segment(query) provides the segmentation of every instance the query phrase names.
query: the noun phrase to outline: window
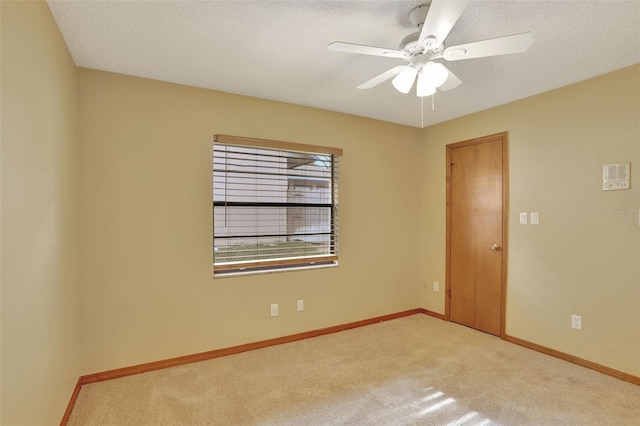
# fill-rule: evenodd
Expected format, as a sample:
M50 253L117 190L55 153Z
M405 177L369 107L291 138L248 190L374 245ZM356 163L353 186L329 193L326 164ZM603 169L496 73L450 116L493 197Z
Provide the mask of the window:
M338 261L338 157L343 154L340 149L222 135L215 135L213 155L213 207L214 275L255 271L263 271L334 264Z

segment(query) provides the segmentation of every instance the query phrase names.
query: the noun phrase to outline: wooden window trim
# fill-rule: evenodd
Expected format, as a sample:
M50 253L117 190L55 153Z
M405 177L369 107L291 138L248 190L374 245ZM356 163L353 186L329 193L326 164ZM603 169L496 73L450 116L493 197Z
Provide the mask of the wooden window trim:
M252 138L242 137L227 135L216 134L214 137L214 142L217 143L246 146L288 150L291 151L313 153L334 155L339 156L343 156L343 151L341 148L337 148L314 145L310 145L291 142Z
M218 264L213 267L214 276L221 276L250 273L260 273L282 271L299 268L308 268L337 265L338 257L337 251L336 254L329 254L310 257L299 257L223 263ZM282 141L262 139L219 134L214 134L214 144L220 144L236 146L253 147L311 154L329 155L333 157L343 156L343 150L338 148ZM332 218L332 228L336 226ZM337 249L337 242L333 243ZM333 205L331 205L332 211L333 216Z
M245 263L241 262L226 264L214 265L214 272L219 272L232 270L242 272L244 267L249 271L259 268L268 268L272 267L276 268L282 266L296 266L305 267L314 266L315 264L329 262L335 262L339 259L337 255L325 255L327 256L310 257L306 257L287 259L271 260L247 262Z

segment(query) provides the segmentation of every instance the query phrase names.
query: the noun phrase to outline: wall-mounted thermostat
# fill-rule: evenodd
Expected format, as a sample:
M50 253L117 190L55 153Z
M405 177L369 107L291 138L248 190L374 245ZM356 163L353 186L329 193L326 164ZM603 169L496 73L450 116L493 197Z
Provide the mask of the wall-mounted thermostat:
M609 164L603 166L603 190L625 190L630 189L630 163L625 163Z

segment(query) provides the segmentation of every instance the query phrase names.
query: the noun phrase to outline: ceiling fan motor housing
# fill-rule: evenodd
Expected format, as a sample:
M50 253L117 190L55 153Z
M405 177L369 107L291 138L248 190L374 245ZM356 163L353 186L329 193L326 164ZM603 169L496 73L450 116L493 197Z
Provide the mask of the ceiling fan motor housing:
M444 44L443 44L437 48L433 49L428 46L428 42L426 46L418 42L419 41L420 32L415 32L403 38L398 48L405 51L412 57L422 54L430 53L434 56L440 54L444 49ZM425 40L429 40L428 36Z
M417 32L410 34L403 38L400 43L399 48L401 50L403 50L409 53L409 55L418 54L423 50L423 47L419 44L418 40L419 38L420 32Z
M413 25L417 27L420 31L407 35L401 42L399 48L408 52L410 56L420 55L429 52L433 54L437 54L442 52L443 46L433 49L430 48L432 44L436 42L435 37L429 36L424 39L422 43L419 43L419 39L422 27L425 21L431 4L423 4L412 9L409 13L409 19Z

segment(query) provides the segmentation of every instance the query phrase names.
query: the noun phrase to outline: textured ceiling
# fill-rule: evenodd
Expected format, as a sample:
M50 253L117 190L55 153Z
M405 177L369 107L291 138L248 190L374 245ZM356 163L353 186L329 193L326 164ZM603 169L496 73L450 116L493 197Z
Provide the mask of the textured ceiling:
M458 88L435 95L435 110L431 110L431 98L425 98L423 118L419 99L414 94L402 95L394 89L389 81L371 89L357 90L357 85L394 66L404 64L404 60L330 52L326 46L335 40L397 49L402 38L416 30L408 21L408 11L428 1L322 1L318 0L278 1L215 0L211 1L49 1L49 5L77 65L85 67L314 107L419 127L441 122L596 76L640 62L640 1L471 1L446 40L447 46L529 31L534 35L535 43L526 53L445 63L464 83Z

